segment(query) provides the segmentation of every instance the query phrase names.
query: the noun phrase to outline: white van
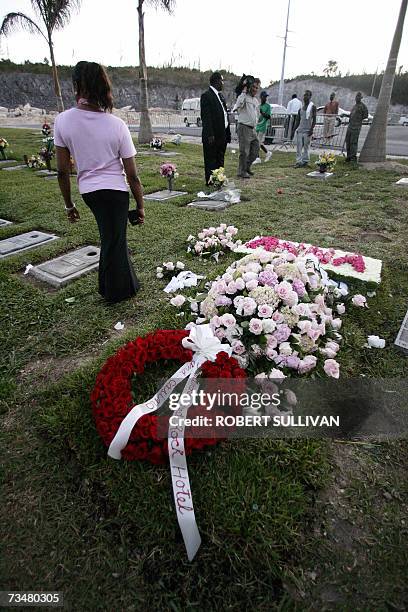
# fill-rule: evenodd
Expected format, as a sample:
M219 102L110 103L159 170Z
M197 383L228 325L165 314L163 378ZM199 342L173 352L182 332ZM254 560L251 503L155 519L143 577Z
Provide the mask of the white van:
M193 98L189 99L185 99L182 104L182 111L183 121L187 127L191 125L196 125L197 127L201 127L200 104L200 98Z

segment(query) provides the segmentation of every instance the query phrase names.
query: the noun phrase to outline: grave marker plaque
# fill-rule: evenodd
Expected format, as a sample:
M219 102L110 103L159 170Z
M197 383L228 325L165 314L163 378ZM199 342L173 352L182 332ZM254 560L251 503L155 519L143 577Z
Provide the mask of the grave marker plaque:
M19 170L28 169L27 165L23 164L25 165L18 165L6 167L2 167L3 171L10 171Z
M406 187L408 187L408 179L407 177L403 177L405 178L401 178L398 182L397 180L396 185Z
M182 195L185 195L189 192L181 191L176 191L162 190L160 191L159 191L144 195L144 199L146 200L159 201L163 201L171 199Z
M90 246L86 246L39 265L35 266L30 270L30 274L36 278L45 282L57 288L61 287L78 278L98 268L99 264L100 250L98 247Z
M5 227L9 225L13 224L13 222L8 220L2 219L0 217L0 227Z
M0 259L8 257L44 244L52 241L58 239L58 236L34 230L30 232L24 233L17 236L11 237L0 241Z
M224 201L207 199L208 200L200 200L189 203L187 207L191 207L203 210L214 211L220 211L225 209L232 204L228 202Z
M408 354L408 311L407 311L395 341L395 345L406 353Z
M322 173L318 171L312 171L307 174L308 177L315 179L325 180L328 179L333 176L334 173L332 172L326 172Z

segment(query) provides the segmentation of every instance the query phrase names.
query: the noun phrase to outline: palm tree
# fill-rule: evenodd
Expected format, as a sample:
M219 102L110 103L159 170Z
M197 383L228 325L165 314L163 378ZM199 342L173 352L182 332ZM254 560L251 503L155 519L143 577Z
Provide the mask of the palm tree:
M55 30L62 29L69 21L72 10L79 9L81 0L31 0L32 7L38 19L35 21L31 18L23 13L17 12L8 13L4 18L0 30L0 35L7 36L20 27L32 33L41 35L46 41L49 48L55 92L59 112L63 111L64 109L57 69L54 54L54 48L52 37Z
M382 162L386 160L386 141L388 113L393 86L399 50L402 36L404 21L407 9L408 0L402 0L398 19L393 39L386 69L382 81L376 110L373 121L365 141L359 158L361 162Z
M141 112L139 134L138 139L139 143L147 143L151 141L153 135L149 113L148 104L148 92L147 69L145 53L144 26L144 20L143 5L146 3L164 9L169 13L171 13L175 4L176 0L138 0L138 4L139 40L139 71L140 93L140 110Z

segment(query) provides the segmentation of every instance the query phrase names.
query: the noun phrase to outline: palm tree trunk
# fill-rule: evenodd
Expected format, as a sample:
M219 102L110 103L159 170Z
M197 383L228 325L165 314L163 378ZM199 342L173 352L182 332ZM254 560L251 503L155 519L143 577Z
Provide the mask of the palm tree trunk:
M149 114L148 103L147 69L145 54L144 29L144 23L143 4L144 0L139 0L138 5L139 37L139 71L140 93L140 110L141 114L138 141L140 143L149 143L153 136L151 123Z
M56 66L51 36L49 35L48 41L50 53L53 79L54 83L54 89L57 100L57 104L58 112L64 112L64 106L61 91L58 74L57 68Z
M386 160L386 142L388 113L393 86L399 50L402 36L404 21L407 9L408 0L402 0L400 11L392 43L387 65L382 81L376 110L373 121L365 141L359 158L360 162L382 162Z

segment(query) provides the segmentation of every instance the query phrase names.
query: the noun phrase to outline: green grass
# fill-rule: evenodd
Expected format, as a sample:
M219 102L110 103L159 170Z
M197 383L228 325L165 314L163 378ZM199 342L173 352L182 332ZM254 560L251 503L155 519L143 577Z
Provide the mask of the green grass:
M62 590L71 610L153 610L232 609L303 609L314 604L313 593L302 601L300 593L305 566L325 559L320 536L314 536L315 522L326 520L320 496L333 481L332 446L317 441L285 442L267 440L225 443L212 451L192 457L189 463L196 514L204 542L194 563L187 563L174 516L168 469L109 460L94 428L88 397L102 362L126 341L159 327L175 327L180 324L170 311L154 269L163 261L176 258L188 262L184 244L187 236L217 222L235 223L243 240L264 232L290 239L360 251L384 261L383 281L368 311L352 310L344 319L345 346L339 354L344 376L405 377L408 362L392 345L407 307L408 276L406 232L408 217L408 193L393 186L398 176L391 172L366 172L339 161L334 179L321 184L305 178L306 171L293 168L293 154L275 154L269 165L255 167L257 177L245 184L243 194L250 199L219 214L186 208L185 204L203 187L203 164L200 146L183 144L166 146L182 154L174 158L181 175L176 184L190 194L168 202L146 202L146 225L128 229L133 261L143 286L135 300L107 307L96 292L96 274L91 274L56 292L23 277L25 265L38 263L79 246L98 243L96 223L74 187L73 192L81 214L80 223L68 225L57 182L44 180L27 171L9 173L0 171L0 216L16 223L0 230L0 239L37 228L58 234L59 241L0 261L0 313L3 338L0 356L4 502L1 508L1 533L4 547L1 583L7 589ZM365 580L383 584L382 594L372 595L376 605L387 599L395 605L403 603L403 548L391 515L383 537L380 533ZM11 143L16 160L37 151L40 138L29 131L3 129L1 135ZM141 156L137 161L146 193L165 186L158 174L160 157ZM190 260L188 266L211 277L232 259L228 257L220 264ZM366 509L358 473L356 482L350 484L350 495L358 513ZM382 351L362 349L368 333L385 337L388 346ZM227 175L235 176L237 156L227 152ZM398 452L401 476L406 466L406 452ZM119 319L125 323L125 332L115 332L113 326ZM387 460L381 455L369 459L383 467ZM335 573L337 551L329 547ZM375 531L382 513L371 522ZM390 597L397 580L397 596ZM394 555L387 553L389 541Z

